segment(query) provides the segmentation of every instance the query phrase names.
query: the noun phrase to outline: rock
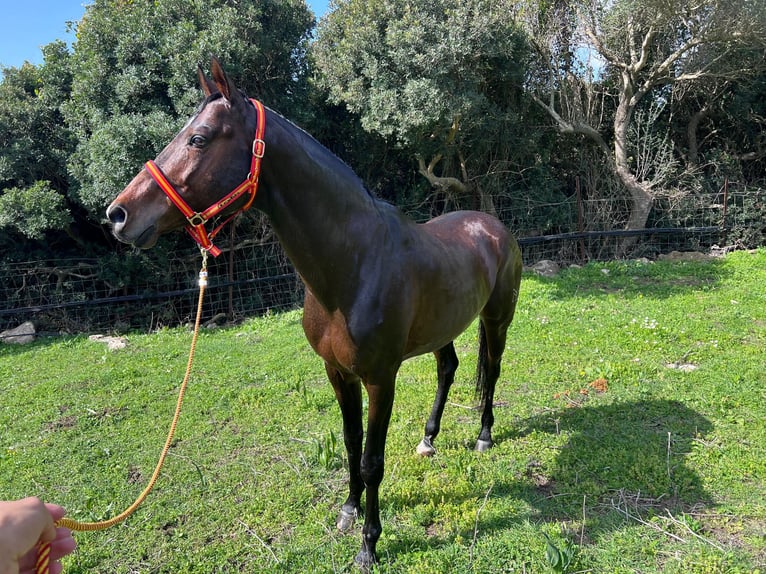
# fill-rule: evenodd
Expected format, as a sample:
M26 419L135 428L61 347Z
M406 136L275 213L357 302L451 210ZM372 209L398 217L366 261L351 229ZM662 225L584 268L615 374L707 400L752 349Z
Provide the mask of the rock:
M218 313L208 321L204 323L204 327L209 329L218 327L226 323L227 317L228 317L226 313Z
M689 363L682 363L672 362L674 363L669 363L665 365L666 368L671 369L678 370L682 372L691 372L697 369L698 367L697 365Z
M531 266L531 270L541 276L546 277L555 277L559 273L560 269L559 265L553 261L549 260L542 260Z
M704 262L708 261L712 258L704 253L691 251L687 252L672 251L671 253L658 255L660 260L677 261L685 261Z
M89 336L90 341L98 342L106 344L109 350L116 350L125 348L127 345L127 339L123 337L118 337L101 335L96 335Z
M13 329L7 330L0 333L0 341L5 343L20 344L27 344L34 341L36 332L34 324L28 321Z

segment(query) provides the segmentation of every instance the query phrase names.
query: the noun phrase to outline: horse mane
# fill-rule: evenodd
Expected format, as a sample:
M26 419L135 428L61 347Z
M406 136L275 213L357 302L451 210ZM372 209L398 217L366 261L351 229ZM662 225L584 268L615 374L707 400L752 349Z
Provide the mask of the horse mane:
M345 168L365 193L376 205L380 204L388 206L393 206L389 202L377 196L365 185L363 181L353 169L350 165L330 150L310 133L282 114L266 106L269 110L297 132L297 137L301 139L302 143L309 144L314 148L320 150L322 154L331 160L338 163Z
M364 183L355 171L344 160L339 157L320 142L311 134L291 120L272 108L264 105L270 112L279 118L297 133L294 134L301 140L303 144L308 144L313 148L319 150L323 156L327 157L331 161L336 162L345 168L358 185L356 187L361 188L367 196L374 204L377 209L384 206L389 207L396 207L389 202L375 195ZM216 91L205 97L198 106L193 117L199 115L204 109L208 105L212 102L222 98L223 96L220 92ZM250 98L243 90L239 90L240 96L249 102Z

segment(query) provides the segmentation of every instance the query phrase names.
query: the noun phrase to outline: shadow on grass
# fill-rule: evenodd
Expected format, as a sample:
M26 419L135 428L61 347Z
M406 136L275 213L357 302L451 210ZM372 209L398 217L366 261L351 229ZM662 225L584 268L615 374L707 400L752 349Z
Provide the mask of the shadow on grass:
M686 465L686 458L694 450L694 445L713 429L712 423L702 415L678 401L659 399L644 400L564 409L522 420L517 426L519 432L495 437L500 441L520 439L532 432L565 433L570 437L561 448L550 468L541 467L533 460L528 461L525 479L525 498L540 511L542 518L555 518L582 514L583 495L592 504L600 504L617 493L630 493L646 501L652 500L665 507L679 507L710 504L712 499L704 490L700 477Z
M642 519L669 511L675 514L711 506L713 502L695 471L686 464L688 455L713 427L708 419L678 401L649 399L639 401L563 409L520 420L513 430L495 436L498 446L507 441L522 441L533 433L565 434L569 437L553 460L547 464L533 458L527 459L524 470L493 482L489 499L510 498L525 502L531 510L503 515L487 512L487 519L480 515L476 527L479 537L496 535L503 530L530 522L573 525L573 536L580 536L580 526L585 515L584 540L586 544ZM451 543L436 537L427 541L402 539L386 545L391 556L411 551L413 546L434 549ZM478 485L470 497L479 500L491 485ZM474 534L466 531L462 536L470 538ZM402 499L395 504L409 504ZM497 456L491 452L481 456Z

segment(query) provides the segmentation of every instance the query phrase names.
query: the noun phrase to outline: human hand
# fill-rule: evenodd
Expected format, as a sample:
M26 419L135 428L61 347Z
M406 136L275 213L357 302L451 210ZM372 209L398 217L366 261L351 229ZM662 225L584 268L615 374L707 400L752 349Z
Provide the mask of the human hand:
M62 507L52 504L44 504L37 498L32 497L16 501L0 501L0 574L23 574L35 572L38 547L38 542L51 542L50 574L59 574L63 569L58 559L74 551L76 544L68 529L55 527L54 522L65 516L65 511Z

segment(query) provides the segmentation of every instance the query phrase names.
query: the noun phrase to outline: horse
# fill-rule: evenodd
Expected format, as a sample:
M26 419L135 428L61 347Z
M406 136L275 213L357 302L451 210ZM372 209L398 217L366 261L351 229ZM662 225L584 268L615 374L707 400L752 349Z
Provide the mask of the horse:
M497 218L477 211L450 212L418 225L394 206L375 197L348 166L302 129L241 92L214 57L210 77L197 68L204 99L193 117L146 168L138 173L106 209L116 239L148 250L161 234L186 227L204 249L215 250L204 226L210 215L228 216L252 205L268 216L274 232L305 285L302 325L310 346L321 358L341 411L349 471L348 497L341 507L336 524L341 531L348 531L362 512L361 494L366 490L362 544L355 561L364 571L377 562L376 546L381 533L379 490L384 474L384 451L394 397L397 372L405 359L432 352L437 366L437 391L417 453L432 456L445 404L459 362L452 341L479 317L479 353L476 381L477 398L483 414L475 449L482 452L492 447L493 399L508 330L514 315L522 273L521 253L517 242ZM362 386L368 395L366 438L363 426ZM222 199L222 190L235 190Z

